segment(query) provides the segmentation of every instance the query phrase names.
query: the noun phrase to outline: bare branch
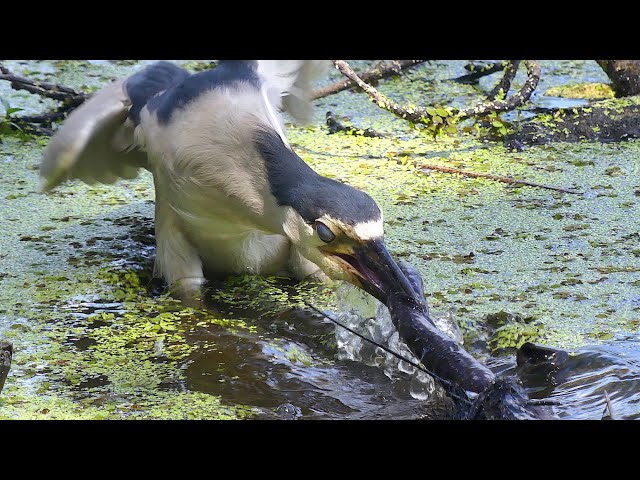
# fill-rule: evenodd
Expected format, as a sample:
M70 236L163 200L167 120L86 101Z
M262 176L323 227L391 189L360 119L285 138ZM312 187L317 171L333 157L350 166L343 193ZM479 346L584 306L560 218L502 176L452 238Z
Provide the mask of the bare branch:
M527 70L528 77L523 86L519 92L504 100L496 100L485 102L470 108L460 110L456 114L461 118L468 118L474 116L481 116L493 112L503 112L512 110L519 106L523 105L528 100L538 84L541 72L539 64L535 61L531 60L525 60L525 66Z
M393 60L390 64L382 65L376 65L369 70L360 75L364 82L370 83L380 79L387 78L392 76L399 75L402 71L424 62L426 60ZM355 82L351 80L343 80L316 90L312 96L313 100L325 97L356 86Z
M498 96L505 99L511 87L511 84L517 73L520 64L520 60L511 60L506 66L504 70L504 74L501 80L487 96L487 100L494 100Z
M39 115L23 116L12 116L10 121L24 131L40 135L52 135L52 130L41 125L51 126L52 122L65 118L68 113L86 100L90 95L63 85L34 81L27 78L15 74L0 63L0 80L5 80L10 82L13 89L26 91L63 102L59 108Z
M342 60L334 60L335 67L342 73L353 82L363 89L368 96L380 107L400 117L415 123L428 123L430 117L424 108L420 107L411 108L411 109L404 108L395 102L379 92L373 87L361 79L351 68L348 63Z
M481 116L493 112L501 112L513 110L527 101L537 86L540 76L540 68L538 63L528 59L525 63L528 74L527 80L519 92L505 100L496 100L482 103L470 108L459 110L448 108L446 113L452 116L456 116L458 120L476 116ZM380 107L402 118L414 123L420 123L430 126L433 122L434 116L428 112L428 109L420 106L408 106L404 107L382 94L373 87L362 80L350 67L346 61L336 59L333 64L348 78L354 82Z

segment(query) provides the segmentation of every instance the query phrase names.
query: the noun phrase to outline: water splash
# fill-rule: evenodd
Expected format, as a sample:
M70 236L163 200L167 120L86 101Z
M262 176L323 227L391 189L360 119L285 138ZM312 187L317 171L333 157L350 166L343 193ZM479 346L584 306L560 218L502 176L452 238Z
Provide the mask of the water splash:
M405 357L416 360L404 342L400 339L386 306L368 294L347 283L339 286L337 290L338 321L357 332L383 345ZM425 400L431 397L437 388L432 377L380 348L363 340L345 329L336 326L335 335L338 351L338 358L342 360L350 360L382 368L386 376L394 381L401 379L406 381L407 375L410 376L409 393L414 399ZM462 343L462 335L451 313L443 314L430 313L436 326L459 343Z

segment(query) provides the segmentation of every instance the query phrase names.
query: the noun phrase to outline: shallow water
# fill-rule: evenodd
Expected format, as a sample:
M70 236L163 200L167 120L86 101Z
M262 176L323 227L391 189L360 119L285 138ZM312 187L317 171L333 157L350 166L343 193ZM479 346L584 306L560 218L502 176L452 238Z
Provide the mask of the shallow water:
M553 402L553 412L559 419L585 419L598 420L602 418L605 410L605 390L608 394L616 420L640 418L640 337L628 335L605 344L585 346L569 351L569 358L552 370L526 370L516 365L515 352L505 352L500 355L485 355L486 363L498 376L516 375L531 398ZM378 365L391 380L411 384L409 394L416 399L428 398L435 401L434 391L438 389L431 378L424 373L371 345L345 330L338 327L336 331L340 357L353 359L368 364ZM408 349L398 337L387 310L379 304L375 308L375 316L371 315L371 305L378 302L366 300L350 286L344 286L342 292L349 305L369 304L369 310L360 307L360 314L343 311L337 316L344 324L374 340L387 346L410 359L414 358ZM431 312L439 328L456 339L455 317L436 312ZM484 352L468 346L478 357ZM360 298L360 303L354 302L354 298Z
M533 380L527 379L525 384L529 387L533 398L547 398L558 402L556 410L560 418L571 419L600 419L605 409L605 390L608 394L614 414L619 419L640 419L640 339L636 337L626 337L604 345L594 345L577 349L550 378Z
M437 386L421 372L300 307L299 296L373 338L408 356L384 309L355 290L341 286L322 295L280 279L235 278L210 286L211 311L188 310L166 295L162 283L153 278L153 189L149 174L111 187L67 184L49 196L37 193L37 163L46 140L6 138L0 150L0 336L15 343L14 365L0 400L0 418L451 418L451 405ZM612 145L549 145L514 153L463 134L434 140L406 126L355 93L345 92L317 102L316 123L306 128L289 127L292 144L317 171L367 190L384 207L387 242L392 254L417 266L425 281L425 292L440 324L496 372L515 373L514 347L525 341L545 343L575 352L553 378L522 378L533 397L561 400L556 412L562 418L601 418L606 389L620 418L638 418L638 347L640 269L638 262L638 141ZM439 62L424 65L408 74L410 83L381 82L380 89L404 102L443 101L466 106L492 87L495 76L474 87L445 81L463 73L462 62ZM90 90L141 67L146 62L49 62L8 62L19 73ZM423 175L414 164L433 162L578 188L585 194L572 196L438 174ZM540 93L534 96L534 108L581 103L544 97L544 89L569 81L605 81L595 62L544 62ZM362 126L395 133L393 139L371 139L327 134L321 124L328 108ZM0 82L0 95L31 114L54 105Z

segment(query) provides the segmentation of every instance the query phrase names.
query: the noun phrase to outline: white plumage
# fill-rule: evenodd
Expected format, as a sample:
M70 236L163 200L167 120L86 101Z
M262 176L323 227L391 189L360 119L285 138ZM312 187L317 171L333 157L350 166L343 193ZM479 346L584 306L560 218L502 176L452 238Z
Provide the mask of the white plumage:
M280 110L287 109L295 119L308 120L311 109L308 98L312 79L326 68L326 61L259 61L256 70L261 83L258 89L252 82L233 82L210 88L203 88L192 101L177 106L167 122L147 103L141 110L137 126L128 115L133 103L124 80L115 81L72 112L47 146L41 166L45 190L50 190L68 178L78 178L87 183L112 183L119 178L133 178L142 166L153 173L156 194L156 272L177 288L184 297L193 294L204 280L204 268L210 274L250 273L255 274L291 274L300 278L318 271L319 267L300 254L285 233L284 229L291 216L290 208L279 205L270 193L264 163L254 145L253 138L257 129L266 127L275 130L286 144L286 136ZM161 96L164 91L158 91L151 98Z

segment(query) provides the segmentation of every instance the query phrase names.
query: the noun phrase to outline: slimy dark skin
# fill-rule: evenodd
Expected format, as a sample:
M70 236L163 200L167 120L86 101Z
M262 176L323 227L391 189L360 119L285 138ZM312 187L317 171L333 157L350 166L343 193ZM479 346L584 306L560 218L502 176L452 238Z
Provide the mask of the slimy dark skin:
M400 262L399 266L417 295L410 297L401 291L392 291L386 301L393 322L403 340L425 368L436 375L436 379L451 397L456 405L458 418L473 419L546 419L553 418L553 414L548 408L533 404L529 399L524 389L514 376L498 378L485 366L468 353L463 347L437 328L430 317L424 297L421 278L418 271L407 262ZM478 394L472 401L467 392Z

